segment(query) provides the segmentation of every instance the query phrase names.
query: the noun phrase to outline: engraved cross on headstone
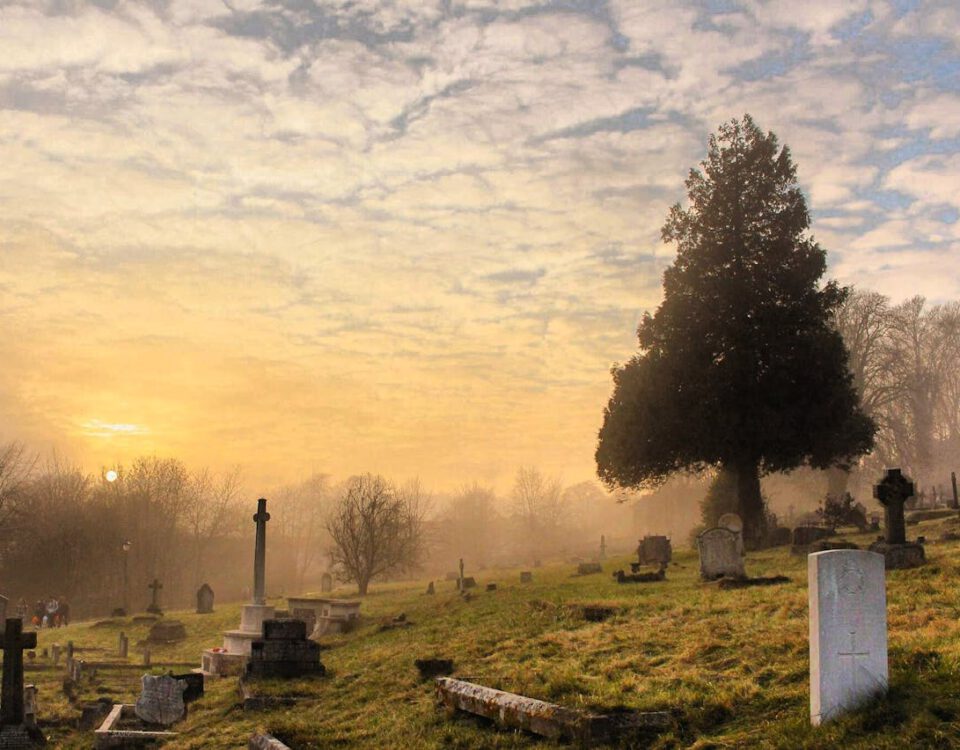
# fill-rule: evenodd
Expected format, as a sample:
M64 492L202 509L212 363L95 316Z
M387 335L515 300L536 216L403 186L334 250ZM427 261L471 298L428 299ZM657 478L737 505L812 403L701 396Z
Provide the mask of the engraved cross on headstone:
M906 544L904 508L906 501L914 495L914 484L896 468L886 470L884 478L873 488L874 497L885 507L885 541L889 544Z
M159 590L163 588L163 586L156 577L150 585L147 587L152 590L150 606L147 611L152 612L156 612L160 609L158 600L159 594Z
M258 512L252 517L256 525L255 558L254 563L254 604L265 605L265 545L266 523L270 519L270 515L266 510L267 499L261 498L258 501Z
M860 671L860 667L858 663L858 658L865 658L870 656L870 651L857 651L856 642L856 631L850 631L850 650L838 652L838 656L843 664L845 659L849 659L846 665L852 677L852 691L854 695L859 695L859 686L858 675Z
M22 725L24 721L24 700L23 689L24 683L23 650L37 647L37 636L35 632L22 633L22 620L18 618L7 618L5 622L5 628L0 644L3 651L3 664L2 685L0 685L0 727Z

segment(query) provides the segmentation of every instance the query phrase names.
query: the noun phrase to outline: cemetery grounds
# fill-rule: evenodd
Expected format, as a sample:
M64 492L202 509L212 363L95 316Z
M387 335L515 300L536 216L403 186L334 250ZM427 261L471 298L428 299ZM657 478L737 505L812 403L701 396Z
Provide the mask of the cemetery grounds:
M300 696L294 706L244 713L236 678L207 679L205 697L190 706L188 718L172 728L181 735L164 747L214 750L243 747L254 731L268 730L294 748L523 748L556 746L534 736L500 730L484 720L461 714L449 719L438 707L431 681L421 681L412 661L425 657L452 657L457 677L583 710L670 710L676 718L672 729L622 747L687 748L960 748L960 542L928 543L926 567L887 572L890 690L885 698L816 730L809 725L806 555L791 556L787 546L746 555L748 576L788 575L790 584L725 591L699 580L696 551L677 550L663 583L617 584L610 572L630 566L626 556L605 561L603 575L573 576L576 565L555 563L534 570L534 583L521 585L517 570L466 570L480 583L469 602L457 595L455 581L437 581L435 596L425 596L427 581L375 586L362 602L362 624L353 632L324 638L321 658L328 671L323 679L263 683L263 694ZM55 669L40 657L40 649L73 640L79 658L92 662L115 660L120 630L130 637L129 663L137 665L148 628L124 618L40 632L36 660L27 666L26 681L38 684L39 723L57 748L90 748L93 732L73 728L78 714L62 693L63 662ZM102 669L80 682L80 699L134 702L143 671L181 673L199 665L201 650L221 643L223 631L237 626L240 604L218 605L214 615L167 612L185 623L188 639L172 646L151 646L152 669ZM606 622L586 622L581 605L604 605L616 611ZM937 538L941 521L912 526L910 534ZM414 625L381 631L382 622L401 613ZM865 548L875 535L849 535L845 537ZM352 589L340 587L335 596L352 596ZM496 592L484 591L487 582L498 583Z

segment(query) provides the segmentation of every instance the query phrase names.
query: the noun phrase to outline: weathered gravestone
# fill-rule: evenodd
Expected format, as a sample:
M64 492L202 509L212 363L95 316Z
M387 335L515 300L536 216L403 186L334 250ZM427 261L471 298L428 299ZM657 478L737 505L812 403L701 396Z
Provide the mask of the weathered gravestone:
M178 620L166 620L165 619L156 622L151 626L147 640L149 643L174 643L186 639L187 635L184 624Z
M149 613L159 615L163 614L159 604L159 590L163 588L163 586L156 577L148 587L151 591L151 604L145 609Z
M672 546L669 538L662 535L646 535L640 541L637 549L638 561L639 565L655 565L659 566L668 564L672 558Z
M321 578L321 593L328 593L332 592L333 588L333 576L328 572L324 572Z
M3 671L0 686L0 749L17 748L29 748L44 741L42 734L26 723L24 683L23 650L36 648L37 636L35 632L23 633L22 628L22 620L18 618L9 618L4 621L5 625L0 645L3 650Z
M520 583L531 583L533 580L532 572L528 571L522 571L520 574Z
M197 601L196 614L206 614L213 613L214 609L214 592L208 583L203 583L196 593Z
M579 563L577 570L577 575L586 575L602 573L603 569L601 564L597 562L588 562L586 563Z
M716 527L702 532L697 539L697 543L700 560L700 569L701 577L706 580L713 580L723 577L741 578L745 576L744 563L742 551L742 543L740 535L726 528Z
M187 687L186 683L168 675L154 675L144 674L141 679L141 694L136 703L135 708L136 716L146 723L169 726L183 717L185 710L185 705L183 694Z
M895 468L886 470L884 478L874 487L873 495L884 507L885 536L883 541L874 542L869 549L884 556L886 569L896 569L916 567L925 564L925 552L922 544L907 542L904 506L909 499L914 496L914 484L902 474L900 469Z
M435 593L435 586L433 581L429 581L427 589L426 592L427 595L434 595Z
M124 632L120 632L118 639L118 657L126 659L128 656L128 652L129 642L128 638Z
M860 550L833 550L808 555L810 694L811 723L818 725L860 705L886 690L888 682L885 571L884 556Z

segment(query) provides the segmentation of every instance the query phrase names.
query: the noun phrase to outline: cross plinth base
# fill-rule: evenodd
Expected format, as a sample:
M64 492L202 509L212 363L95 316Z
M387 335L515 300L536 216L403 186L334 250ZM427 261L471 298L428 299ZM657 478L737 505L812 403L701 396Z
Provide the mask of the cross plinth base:
M869 550L884 555L886 570L913 568L922 566L926 563L925 550L922 544L911 542L896 544L883 541L877 541L870 545Z

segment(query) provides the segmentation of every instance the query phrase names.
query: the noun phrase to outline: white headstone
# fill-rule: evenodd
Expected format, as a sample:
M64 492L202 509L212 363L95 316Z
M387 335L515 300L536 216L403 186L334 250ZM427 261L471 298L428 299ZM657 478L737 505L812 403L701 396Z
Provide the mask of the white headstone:
M884 555L862 550L831 550L808 555L810 669L811 693L810 699L811 721L815 726L828 721L886 691L888 678L885 576Z
M698 536L697 542L700 559L700 566L701 576L708 581L725 576L741 578L745 576L741 535L726 528L716 527L705 531Z

